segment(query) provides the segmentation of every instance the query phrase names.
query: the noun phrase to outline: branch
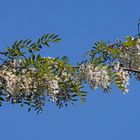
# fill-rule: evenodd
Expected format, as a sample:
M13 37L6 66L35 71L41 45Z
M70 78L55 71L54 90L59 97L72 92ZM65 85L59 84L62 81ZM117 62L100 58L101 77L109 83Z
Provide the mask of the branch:
M119 66L123 68L123 70L130 71L131 72L140 73L140 70L132 69L133 68L128 68L121 66ZM72 66L72 68L79 68L79 66Z
M140 73L140 70L138 70L130 68L123 67L124 70L137 73Z

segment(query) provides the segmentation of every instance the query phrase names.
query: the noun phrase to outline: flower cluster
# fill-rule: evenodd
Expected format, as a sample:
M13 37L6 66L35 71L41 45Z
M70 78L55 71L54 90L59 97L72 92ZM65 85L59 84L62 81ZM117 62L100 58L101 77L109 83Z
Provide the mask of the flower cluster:
M48 79L46 83L48 87L47 91L48 89L48 95L50 96L50 100L53 101L57 101L58 99L57 98L59 91L58 79L59 80L56 76L56 79L52 80L50 79L49 81Z
M31 69L29 69L23 68L19 70L19 67L22 67L22 63L18 61L14 60L14 61L9 62L1 66L0 71L0 85L1 87L4 86L7 93L7 97L10 97L15 98L21 96L25 96L25 97L30 95L30 94L39 92L41 90L45 92L46 90L48 94L46 95L49 95L52 101L56 101L57 99L57 95L59 91L58 90L59 88L58 83L58 79L56 75L55 78L51 78L50 75L46 75L42 77L35 77L35 76L37 73Z
M119 60L124 67L128 67L132 69L138 69L136 70L140 69L140 39L137 39L136 44L135 46L128 46L130 47L125 46L122 48L123 52L120 56L120 60Z
M87 64L89 65L81 65L80 68L81 73L83 76L82 78L86 80L87 80L91 87L91 88L96 89L97 87L101 87L104 91L108 91L110 88L111 82L111 78L109 74L109 71L108 71L106 66L97 66L95 67L91 64ZM81 78L81 75L80 76Z
M120 62L118 60L118 62L114 64L114 71L115 73L114 78L116 82L116 83L120 88L121 89L125 92L123 93L128 93L128 88L127 87L129 84L130 75L128 71L124 70L123 67L120 66Z

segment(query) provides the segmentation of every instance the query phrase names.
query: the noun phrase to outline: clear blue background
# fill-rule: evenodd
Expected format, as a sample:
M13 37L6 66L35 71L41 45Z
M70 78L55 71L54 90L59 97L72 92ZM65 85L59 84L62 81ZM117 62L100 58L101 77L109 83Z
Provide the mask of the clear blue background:
M47 56L53 56L53 57L66 55L70 56L71 63L73 64L81 60L85 52L90 49L95 42L101 40L110 41L114 41L118 38L123 40L128 35L133 35L137 34L137 21L140 16L140 0L62 0L0 0L0 50L4 50L6 47L11 45L13 41L27 38L36 39L45 33L49 32L58 34L62 37L62 42L52 48L45 49L42 53L42 55ZM9 105L7 102L0 110L0 140L104 140L140 140L140 83L134 79L131 82L129 94L123 95L115 86L110 94L105 94L100 90L92 91L87 87L84 89L88 90L88 95L86 103L81 107L78 103L75 107L71 106L61 109L57 109L54 104L49 103L45 108L45 111L41 114L37 115L34 111L30 113L27 112L27 108L21 108L18 106Z

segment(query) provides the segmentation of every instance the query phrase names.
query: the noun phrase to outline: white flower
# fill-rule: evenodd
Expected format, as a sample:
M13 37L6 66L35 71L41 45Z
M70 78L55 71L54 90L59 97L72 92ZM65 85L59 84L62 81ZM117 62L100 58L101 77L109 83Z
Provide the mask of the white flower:
M121 86L124 87L124 91L123 89L124 93L126 93L128 92L128 90L127 86L129 85L129 81L130 77L128 71L125 70L121 67L120 66L118 61L115 65L114 63L115 78L115 79L120 81L121 82Z
M108 89L110 88L111 82L111 76L110 78L109 73L106 68L107 67L101 66L92 67L94 66L90 64L89 64L85 66L82 65L82 67L80 69L82 73L82 74L86 75L84 77L88 82L92 88L97 89L95 88L100 87L107 90Z

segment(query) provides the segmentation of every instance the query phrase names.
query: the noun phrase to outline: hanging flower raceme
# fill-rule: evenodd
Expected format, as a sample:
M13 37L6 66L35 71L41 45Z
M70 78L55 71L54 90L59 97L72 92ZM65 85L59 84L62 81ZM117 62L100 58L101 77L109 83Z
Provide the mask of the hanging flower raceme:
M14 60L14 61L9 62L1 66L0 71L0 86L5 88L7 96L7 97L11 97L13 102L18 102L18 100L20 97L21 95L21 100L23 99L22 96L26 97L32 95L34 99L37 94L36 93L40 91L45 92L47 91L47 95L53 100L51 101L56 101L57 99L58 89L59 91L58 79L56 75L54 78L49 75L46 74L42 77L38 76L38 74L34 69L30 69L22 68L23 67L21 61L19 63L19 59L18 61ZM34 93L36 94L33 94Z
M95 68L95 66L91 64L86 64L88 65L81 65L80 68L81 73L80 77L83 77L84 80L87 80L91 87L91 88L96 89L97 87L101 87L104 91L108 91L110 90L111 80L112 82L111 77L109 73L108 68L107 66L96 66Z
M132 69L138 69L136 70L140 69L140 39L136 39L134 38L128 37L127 41L125 42L121 49L122 50L119 60L121 64L125 67L128 67Z
M120 62L118 61L119 62L115 63L113 67L114 68L113 72L114 70L114 77L113 75L115 82L118 86L124 93L128 93L128 87L127 86L129 85L130 73L122 67L120 66Z

